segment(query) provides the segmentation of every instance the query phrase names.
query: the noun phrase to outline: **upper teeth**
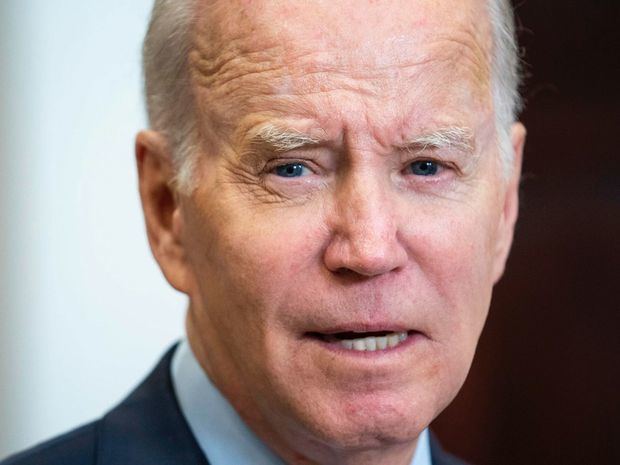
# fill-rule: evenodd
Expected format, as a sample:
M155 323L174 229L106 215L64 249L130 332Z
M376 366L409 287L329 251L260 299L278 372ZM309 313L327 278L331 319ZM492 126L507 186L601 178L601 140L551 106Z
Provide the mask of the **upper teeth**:
M395 347L407 339L408 335L407 332L390 333L389 335L377 337L371 336L353 339L341 340L339 342L345 349L359 351L371 351L382 350Z

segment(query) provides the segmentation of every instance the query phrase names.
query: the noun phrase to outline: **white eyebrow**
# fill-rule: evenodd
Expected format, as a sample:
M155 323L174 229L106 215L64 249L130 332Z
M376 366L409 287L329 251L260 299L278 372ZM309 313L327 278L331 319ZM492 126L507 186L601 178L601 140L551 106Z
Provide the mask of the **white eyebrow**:
M307 146L314 146L323 142L319 139L294 130L285 130L271 124L267 124L259 129L256 133L251 136L251 141L252 145L267 146L279 152L284 152Z
M470 152L474 150L474 141L473 132L467 127L447 127L438 129L432 132L418 136L406 141L401 147L409 150L422 151L430 148L437 149L447 148ZM266 146L275 151L282 152L290 151L303 147L318 145L325 141L296 130L286 130L272 124L267 124L258 129L250 138L251 144L255 146Z
M448 127L436 130L430 133L415 137L403 144L404 148L416 150L425 150L429 148L451 148L466 151L474 151L474 140L473 133L469 128L461 127Z

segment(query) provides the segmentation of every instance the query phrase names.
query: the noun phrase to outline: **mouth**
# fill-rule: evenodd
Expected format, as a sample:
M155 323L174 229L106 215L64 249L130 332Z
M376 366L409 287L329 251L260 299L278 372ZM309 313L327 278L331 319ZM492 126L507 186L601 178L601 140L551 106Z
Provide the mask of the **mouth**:
M421 333L411 330L409 331L389 331L357 332L351 331L331 333L325 333L313 332L307 333L308 337L315 339L328 345L335 348L359 352L375 352L392 350L405 344L416 335Z

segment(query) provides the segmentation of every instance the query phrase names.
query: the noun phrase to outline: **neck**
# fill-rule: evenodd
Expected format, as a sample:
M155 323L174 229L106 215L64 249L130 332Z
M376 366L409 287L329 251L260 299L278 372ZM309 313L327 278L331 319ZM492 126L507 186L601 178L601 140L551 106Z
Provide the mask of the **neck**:
M287 423L276 425L266 419L255 406L248 404L249 400L246 396L235 394L233 376L223 376L227 380L226 386L222 385L221 379L213 373L212 363L206 353L200 333L197 328L190 308L186 320L186 332L189 345L197 360L211 381L227 399L250 429L273 451L288 465L372 465L379 463L383 465L409 465L417 446L418 439L404 443L380 443L371 447L342 447L328 443L316 437L300 426Z

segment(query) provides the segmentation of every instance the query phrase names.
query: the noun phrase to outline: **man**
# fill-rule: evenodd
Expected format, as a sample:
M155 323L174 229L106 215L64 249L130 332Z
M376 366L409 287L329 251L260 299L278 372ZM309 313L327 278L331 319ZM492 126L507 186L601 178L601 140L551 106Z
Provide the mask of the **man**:
M187 340L169 352L153 373L128 399L100 420L5 462L9 464L364 464L460 464L441 450L426 428L452 400L465 380L488 310L493 286L501 277L512 240L518 205L518 185L525 130L516 122L518 69L511 10L504 0L282 1L157 0L144 48L146 88L151 129L138 134L136 148L141 196L151 248L170 285L189 296Z

